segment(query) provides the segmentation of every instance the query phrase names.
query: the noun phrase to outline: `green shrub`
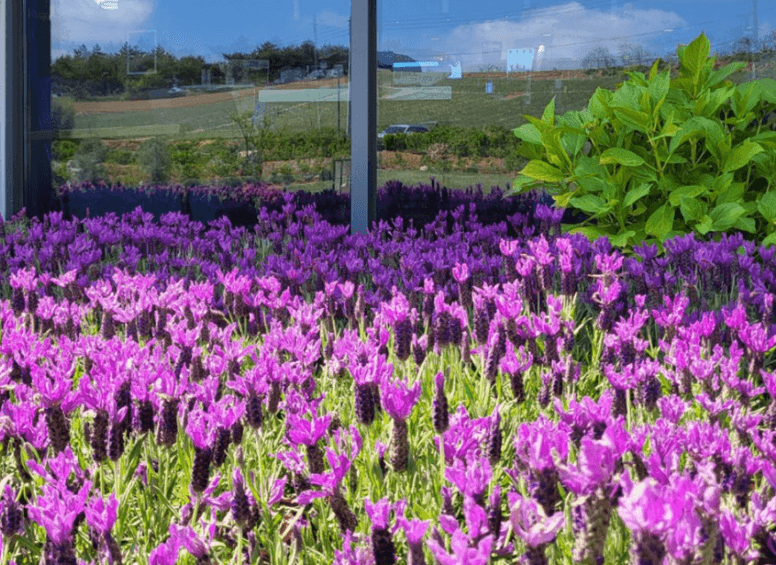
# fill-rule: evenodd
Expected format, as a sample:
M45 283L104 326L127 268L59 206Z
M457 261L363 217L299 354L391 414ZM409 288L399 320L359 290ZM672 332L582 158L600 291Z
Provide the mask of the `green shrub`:
M76 141L68 139L59 139L53 141L52 144L53 160L66 162L73 158L78 148L78 144Z
M76 113L72 101L59 98L54 98L52 101L52 130L59 132L69 132L73 130L75 126L75 117Z
M133 161L134 155L132 151L125 149L112 149L108 151L106 158L106 162L110 162L125 165L129 164Z
M72 159L74 167L79 170L75 173L76 181L81 182L89 182L96 183L107 178L107 171L103 164L107 156L108 151L100 138L88 138L81 141Z
M155 137L146 141L138 148L137 155L137 161L145 167L150 176L150 182L155 183L163 183L167 181L171 162L169 148L167 141L162 137Z
M530 160L515 181L515 192L523 192L541 186L548 186L557 206L580 210L589 216L582 226L564 226L564 231L580 232L593 239L606 235L614 246L629 249L643 242L661 245L666 239L692 231L702 234L719 234L732 230L749 232L766 246L776 242L776 192L767 192L776 178L776 132L748 127L753 119L776 107L776 80L762 79L736 85L726 78L743 67L743 63L730 64L714 72L708 39L703 33L687 46L677 47L681 65L678 78L672 80L668 69L658 74L659 61L654 61L648 78L637 72L628 72L630 79L617 85L614 92L598 87L587 108L556 117L554 100L548 104L541 118L525 115L529 123L512 131L523 141L517 152ZM733 114L725 120L724 110L730 110ZM590 151L583 149L589 140Z

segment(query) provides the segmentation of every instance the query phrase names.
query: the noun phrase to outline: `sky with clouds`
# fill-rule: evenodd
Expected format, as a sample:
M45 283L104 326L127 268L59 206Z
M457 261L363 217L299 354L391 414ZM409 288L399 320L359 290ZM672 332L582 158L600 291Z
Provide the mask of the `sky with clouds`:
M636 45L659 57L675 51L678 43L687 44L703 31L710 39L713 52L727 50L737 39L754 34L753 3L724 0L557 0L485 0L479 3L468 0L378 0L378 50L404 53L420 61L435 56L461 62L464 70L477 70L485 64L506 65L507 50L544 46L547 67L572 68L565 65L552 65L551 60L580 60L592 50L602 46L617 57L623 44ZM296 45L310 39L318 45L348 45L349 0L281 0L276 2L228 0L51 0L52 60L69 53L84 43L90 51L98 43L103 52L114 53L126 42L144 49L153 49L155 43L177 56L200 55L208 62L222 61L222 53L249 52L268 40L281 46ZM776 2L758 2L757 26L760 39L776 38Z

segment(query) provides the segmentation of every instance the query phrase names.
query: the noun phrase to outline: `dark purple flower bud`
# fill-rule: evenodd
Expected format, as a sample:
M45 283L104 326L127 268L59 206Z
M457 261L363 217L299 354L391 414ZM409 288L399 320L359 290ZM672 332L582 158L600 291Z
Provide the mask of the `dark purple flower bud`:
M261 427L263 419L261 399L254 391L250 391L246 403L246 416L248 425L254 429L258 429Z
M231 434L230 430L223 427L219 427L216 433L216 436L212 451L212 462L215 467L220 467L226 460L227 452L231 439Z
M375 413L375 403L372 394L372 388L370 383L366 383L360 384L356 383L355 388L355 409L358 420L363 424L368 426L373 422Z
M449 321L450 315L447 311L438 313L434 326L434 337L435 343L442 351L450 342L450 323Z
M115 336L115 322L111 312L104 309L102 313L101 334L102 338L107 341L111 339Z
M546 516L551 517L555 512L556 505L561 502L560 494L558 488L558 474L556 470L551 468L547 468L540 471L531 470L531 479L529 483L529 491L532 497L543 509Z
M482 304L477 308L475 310L475 322L474 333L476 341L479 345L483 345L487 344L490 321L490 319L486 308Z
M270 389L268 401L268 411L270 414L274 414L277 412L279 403L281 399L281 389L280 382L274 380L270 382Z
M124 427L119 423L114 423L110 429L108 440L108 456L110 460L116 462L120 458L123 453L125 448L124 431Z
M50 445L55 455L65 450L70 442L69 426L63 410L58 404L45 409L45 419L50 441Z
M412 337L412 327L409 318L405 318L397 322L394 327L394 350L397 357L400 361L404 361L409 357Z
M152 431L153 429L154 406L150 398L140 401L138 410L139 430L140 434Z
M408 435L408 429L406 421L394 418L390 444L390 462L394 472L403 472L407 467L409 448Z
M637 390L639 402L646 410L651 411L656 408L657 401L660 397L661 393L661 387L660 382L655 375L649 375L641 382Z
M445 377L440 371L435 378L436 391L433 401L433 422L435 433L442 435L449 427L449 411L448 402L444 390L444 383ZM445 370L449 375L449 367Z
M212 453L209 447L202 449L195 447L195 454L192 471L191 484L192 489L196 494L201 495L207 487L208 483L209 468L211 463Z
M164 399L162 402L162 411L157 433L157 444L162 446L169 447L175 445L177 439L178 427L177 412L179 399Z
M354 532L358 524L357 518L338 489L328 499L343 534L348 531Z
M244 428L243 424L241 420L236 420L231 428L231 442L238 446L241 444L244 433Z
M513 396L513 397L518 404L522 404L525 400L524 381L524 377L523 372L519 370L509 375L510 380L510 384Z
M499 538L503 519L501 508L500 485L496 485L493 489L491 496L489 497L488 516L488 527L489 531L496 540Z
M130 380L125 380L116 390L114 398L116 405L116 411L120 410L123 408L127 408L123 418L119 424L121 429L127 432L131 431L132 417L132 407L131 384Z
M233 473L233 496L231 508L233 517L235 521L238 525L243 526L250 520L251 512L249 500L244 487L244 480L238 466Z
M310 474L322 474L324 471L324 463L323 452L317 444L313 444L311 445L305 445L306 449L308 464L308 469Z
M25 300L24 291L22 287L17 287L13 289L11 301L11 306L15 316L18 317L24 312L25 308Z
M22 525L23 515L18 503L16 501L10 486L6 485L2 511L0 514L0 531L3 537L7 539L14 534L22 532Z
M104 410L99 410L95 416L90 436L88 440L93 451L93 459L98 464L108 458L107 448L109 421L108 413Z
M487 439L487 451L489 463L494 466L501 458L502 440L502 433L500 427L500 415L498 406L494 409L494 414L491 418Z

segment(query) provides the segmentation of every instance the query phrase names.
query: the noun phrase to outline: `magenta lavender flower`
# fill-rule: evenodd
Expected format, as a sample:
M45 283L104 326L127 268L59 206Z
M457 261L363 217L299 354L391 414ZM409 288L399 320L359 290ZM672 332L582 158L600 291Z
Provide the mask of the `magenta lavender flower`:
M393 420L393 424L390 447L391 448L390 459L393 470L397 472L405 471L407 465L409 450L407 420L420 395L420 382L416 382L411 389L402 381L392 383L386 379L382 381L381 392L381 399L384 408Z
M387 497L373 503L368 498L364 500L365 510L367 514L372 522L372 545L376 565L392 565L396 563L395 548L389 528L389 516L391 508Z
M517 534L526 544L526 551L523 557L523 562L527 565L544 565L548 563L545 551L549 544L553 542L563 525L564 517L562 513L555 513L552 517L547 516L541 506L532 499L525 499L515 492L509 492L507 496L510 509L510 520L514 530Z

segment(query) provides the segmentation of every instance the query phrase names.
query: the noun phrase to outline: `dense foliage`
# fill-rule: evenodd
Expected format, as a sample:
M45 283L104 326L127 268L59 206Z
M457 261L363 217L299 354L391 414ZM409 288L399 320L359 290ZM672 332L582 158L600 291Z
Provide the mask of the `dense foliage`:
M762 79L736 86L724 79L744 65L736 62L714 72L715 57L708 59L710 44L703 33L688 45L677 48L681 66L678 77L672 80L668 70L658 74L656 60L648 79L640 72L628 72L630 80L620 84L615 93L599 88L585 110L569 112L556 118L552 100L540 119L524 116L531 122L513 131L524 142L517 152L531 159L515 182L515 187L534 187L537 181L550 183L557 206L575 208L588 214L593 225L574 228L592 238L607 235L617 247L628 247L644 241L662 243L668 238L691 231L703 234L743 229L770 244L776 242L773 220L776 216L776 199L765 193L776 173L776 132L762 128L759 117L776 109L776 80ZM729 109L731 116L720 118L720 111ZM592 149L584 153L586 141L592 144Z

